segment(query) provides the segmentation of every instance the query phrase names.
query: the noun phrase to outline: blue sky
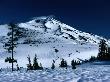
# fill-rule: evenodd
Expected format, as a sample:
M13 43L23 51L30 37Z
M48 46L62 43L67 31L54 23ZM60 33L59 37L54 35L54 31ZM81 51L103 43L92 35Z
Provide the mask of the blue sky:
M8 23L12 21L17 22L23 22L29 20L31 17L40 16L54 15L61 21L78 29L87 32L89 32L103 36L107 38L110 38L110 22L109 24L110 18L110 4L109 0L0 0L0 24Z

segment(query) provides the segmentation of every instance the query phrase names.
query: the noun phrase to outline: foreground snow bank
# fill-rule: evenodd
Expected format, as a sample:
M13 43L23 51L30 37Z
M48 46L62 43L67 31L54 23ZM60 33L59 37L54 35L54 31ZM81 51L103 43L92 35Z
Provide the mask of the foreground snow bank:
M56 68L55 70L47 69L46 69L42 71L31 71L25 72L27 71L16 72L16 71L12 73L13 72L9 72L5 71L0 72L0 82L110 82L110 65L94 65L84 64L86 65L82 65L76 68L78 69L74 70L70 69L72 68L64 69Z

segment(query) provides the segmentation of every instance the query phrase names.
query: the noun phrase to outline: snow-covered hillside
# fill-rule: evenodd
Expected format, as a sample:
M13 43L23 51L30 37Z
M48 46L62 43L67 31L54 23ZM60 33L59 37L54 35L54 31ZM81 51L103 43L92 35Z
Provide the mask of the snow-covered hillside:
M91 34L77 30L74 28L61 22L56 20L54 17L50 16L45 16L41 17L37 17L28 22L17 24L18 26L18 28L22 28L22 30L25 36L20 37L18 41L19 44L18 44L14 54L15 59L17 59L19 65L25 67L28 62L27 60L27 56L30 55L31 59L33 58L36 53L38 58L39 63L42 63L43 67L50 67L52 63L52 59L53 60L57 61L55 63L56 66L60 66L59 65L61 58L63 58L68 61L68 65L70 65L72 59L76 59L77 61L77 58L86 59L93 55L93 56L97 56L98 50L98 44L101 39L103 39L102 37L92 34ZM11 56L4 48L3 46L6 41L8 37L7 34L9 30L8 29L9 26L7 25L0 25L0 62L0 67L6 67L11 65L9 64L4 62L5 58ZM106 41L108 42L107 39Z
M70 26L60 22L61 21L58 21L52 17L50 16L47 16L43 17L39 17L32 20L28 22L24 23L20 23L19 26L20 27L31 29L41 32L45 33L43 32L49 33L56 36L67 39L68 40L75 43L84 43L82 42L87 43L93 43L91 44L97 43L101 40L99 39L103 39L102 37L92 34L91 34L84 32L78 30Z

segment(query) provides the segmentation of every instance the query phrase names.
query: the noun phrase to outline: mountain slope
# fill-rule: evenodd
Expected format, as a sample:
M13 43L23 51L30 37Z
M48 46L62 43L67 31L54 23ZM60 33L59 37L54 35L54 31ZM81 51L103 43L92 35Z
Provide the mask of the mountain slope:
M26 64L28 64L27 57L29 54L32 59L36 53L38 58L39 63L41 62L44 67L49 67L51 66L52 60L54 60L56 61L55 65L58 66L59 66L61 58L64 58L68 63L70 65L73 58L77 60L77 58L86 59L93 55L96 56L98 52L98 44L101 39L105 39L104 38L99 36L87 33L77 30L74 28L58 21L53 17L51 16L46 16L42 17L37 17L28 22L24 23L17 24L18 28L21 28L24 35L19 38L17 47L15 50L14 57L18 60L18 64L21 66L26 67ZM0 28L0 33L1 31L0 38L0 58L1 64L0 62L0 67L6 67L11 65L9 64L4 62L4 60L7 56L11 56L4 48L3 46L6 42L8 37L7 34L9 30L8 29L9 26L7 25L1 25ZM108 42L106 39L105 40Z
M81 42L90 43L94 43L92 44L97 43L102 39L103 39L102 37L92 34L87 33L77 30L74 28L65 24L60 22L61 21L58 21L55 19L49 16L45 17L40 17L36 18L31 21L24 23L19 24L19 28L20 27L36 30L42 32L50 33L57 36L67 39L71 40L72 42L75 41L75 43Z

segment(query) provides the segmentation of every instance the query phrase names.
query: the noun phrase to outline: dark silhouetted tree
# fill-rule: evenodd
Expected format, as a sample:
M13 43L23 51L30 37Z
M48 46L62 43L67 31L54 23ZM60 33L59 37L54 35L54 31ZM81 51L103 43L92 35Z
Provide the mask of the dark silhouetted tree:
M66 67L67 69L67 64L66 60L62 59L61 62L60 67Z
M76 69L76 62L77 61L73 60L71 62L72 69Z
M18 38L18 34L19 34L17 29L17 25L16 25L12 23L10 23L9 26L8 30L9 29L10 30L7 35L8 35L8 40L5 44L4 46L6 50L7 49L10 54L11 52L11 57L7 58L6 57L6 61L9 61L9 63L12 63L12 71L14 71L13 67L15 59L14 58L14 48L18 46L16 46L17 44ZM16 59L16 61L17 61L17 60Z
M37 60L38 59L36 55L35 56L33 60L33 64L32 66L30 56L27 57L29 62L29 64L27 64L27 70L42 70L43 68L41 63L40 62L40 67Z
M53 60L52 66L51 69L55 69L55 64L54 66L55 61Z
M28 58L27 56L29 64L27 64L27 70L33 70L33 65L32 67L30 56L28 54Z
M20 69L17 63L16 67L17 65L17 71L21 70Z
M110 54L108 52L108 45L107 45L105 40L104 39L100 41L99 46L99 52L97 58L97 59L102 61L106 61L110 60Z
M38 66L37 55L35 55L33 62L33 69L36 70L40 68L39 64Z

